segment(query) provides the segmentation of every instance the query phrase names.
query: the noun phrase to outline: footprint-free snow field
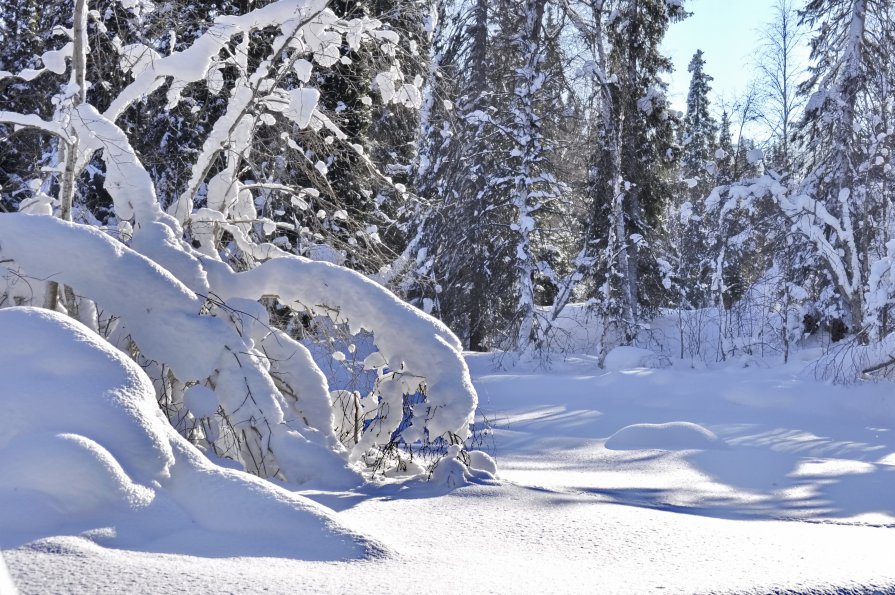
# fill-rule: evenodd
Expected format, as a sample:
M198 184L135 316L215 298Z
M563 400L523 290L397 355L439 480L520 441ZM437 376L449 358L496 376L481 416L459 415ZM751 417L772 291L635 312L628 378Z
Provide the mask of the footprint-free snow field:
M91 448L107 451L107 468L87 467L97 477L118 477L115 461L153 493L116 482L133 500L93 491L89 479L69 482L69 526L25 519L8 505L0 514L3 554L13 581L20 593L345 593L349 592L600 593L895 592L895 391L886 383L838 387L816 382L803 372L804 361L770 368L750 360L694 370L681 361L660 369L622 366L604 372L590 357L566 358L547 372L526 364L496 372L493 356L472 355L467 358L480 399L475 437L479 446L498 460L497 480L379 483L348 491L308 491L295 495L228 471L216 471L139 405L140 382L127 376L128 362L86 339L77 354L82 367L98 355L108 378L121 369L125 376L100 389L128 393L98 408L95 414L142 420L141 439L93 435L98 447L72 437L47 443L77 464ZM37 514L67 514L46 495L53 487L32 482L31 489L41 498L25 499ZM157 456L155 464L136 457L142 439ZM221 490L191 490L193 482L216 483ZM5 503L22 503L21 495L4 491ZM40 457L23 442L19 454ZM76 436L75 427L46 429ZM152 466L169 465L167 476Z

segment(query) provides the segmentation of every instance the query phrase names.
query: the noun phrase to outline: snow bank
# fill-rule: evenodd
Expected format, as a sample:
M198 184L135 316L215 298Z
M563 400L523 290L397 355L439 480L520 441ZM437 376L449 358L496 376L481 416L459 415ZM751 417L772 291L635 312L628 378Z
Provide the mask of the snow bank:
M665 368L671 365L668 357L656 353L650 350L631 346L620 346L611 350L606 356L604 363L604 368L608 370L617 371L635 368Z
M17 591L8 572L6 565L1 552L0 553L0 592L4 595L16 595Z
M152 383L139 367L78 322L49 311L29 308L0 309L0 375L5 381L0 397L0 502L0 547L12 547L47 535L86 534L105 546L200 555L282 555L310 559L336 559L364 557L380 548L337 523L330 510L257 477L216 466L173 430L156 404Z
M258 438L239 441L237 455L248 470L266 477L283 477L296 484L319 478L345 486L358 484L360 477L347 469L341 455L327 446L336 443L329 425L321 426L314 432L301 426L290 411L291 407L275 385L262 358L254 348L258 336L242 336L224 316L203 315L204 300L155 261L124 246L97 229L45 216L6 214L0 217L0 253L19 264L28 275L62 281L120 318L117 331L124 349L128 349L128 336L137 344L143 357L167 365L181 383L211 379L220 404L230 422L220 433L227 441L236 434L229 428L252 429L241 434ZM168 238L169 242L155 242L156 249L151 253L179 273L186 274L191 283L207 283L197 263L187 252L176 250L176 241L161 223L144 227ZM33 240L45 237L45 247L34 249ZM321 384L318 393L326 395L326 388ZM251 304L240 302L242 310ZM312 381L310 372L304 380Z
M656 449L661 450L720 449L725 447L725 443L711 431L697 424L689 422L672 422L660 424L637 424L626 426L611 436L605 443L606 448L614 450L627 450Z
M343 450L334 435L327 382L305 347L270 328L261 298L275 296L280 302L348 325L352 332L371 331L387 372L376 384L376 425L371 424L351 453L355 461L370 448L387 444L404 420L404 395L413 395L424 385L424 397L412 405L412 422L399 430L407 443L453 434L465 440L478 401L456 336L442 323L403 302L380 285L349 269L270 251L273 258L243 273L234 273L227 264L190 252L163 222L142 225L132 240L138 252L123 245L97 229L44 216L7 214L0 217L0 256L15 262L28 276L61 281L119 318L115 331L123 349L131 350L131 338L145 359L168 367L181 385L200 383L212 386L227 422L205 434L220 452L231 453L251 472L296 483L318 480L343 487L358 485L361 476L346 467ZM32 248L36 237L45 238L43 249ZM208 302L201 291L216 298Z
M79 293L84 294L126 321L127 329L146 357L168 363L179 378L185 381L204 379L213 373L221 358L220 347L234 342L231 330L218 318L198 316L204 302L168 271L150 259L126 247L96 228L65 222L52 217L5 213L0 219L0 250L5 257L14 259L29 275L56 280L71 286ZM219 348L200 348L196 344L198 338ZM44 238L46 244L39 249L35 247L35 238ZM147 292L152 292L152 307L146 298Z

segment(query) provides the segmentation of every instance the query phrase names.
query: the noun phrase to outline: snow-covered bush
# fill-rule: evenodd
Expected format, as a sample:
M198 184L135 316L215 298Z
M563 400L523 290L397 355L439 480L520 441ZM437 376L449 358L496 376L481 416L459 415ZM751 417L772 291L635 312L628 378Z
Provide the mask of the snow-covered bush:
M186 49L159 56L124 63L133 79L102 112L84 100L87 2L74 1L75 27L63 52L71 61L72 81L60 96L54 119L0 111L0 121L31 127L55 137L61 148L56 170L63 178L56 195L35 192L35 200L23 202L30 214L0 214L0 306L45 304L66 311L138 361L155 383L158 400L174 426L205 450L237 460L251 473L292 482L357 480L347 467L397 445L434 442L463 443L477 402L456 337L440 322L408 306L368 278L339 266L298 256L265 239L281 224L259 216L256 207L258 187L243 179L240 167L251 159L260 128L280 119L298 133L344 141L345 135L317 107L319 94L305 74L339 63L344 48L359 52L367 43L387 52L395 34L373 19L339 19L322 0L280 0L239 16L221 16ZM164 93L168 110L177 106L188 86L202 83L217 93L223 91L222 69L233 72L226 109L192 159L191 176L179 196L158 196L153 181L117 120L152 94ZM295 315L329 319L353 333L369 332L376 350L368 355L377 381L362 401L363 411L351 441L340 440L334 430L333 407L342 403L306 346L287 330ZM73 223L47 216L54 212L71 220L76 178L98 157L102 159L104 188L114 203L114 229ZM417 95L396 68L376 75L375 85L382 102L408 102ZM270 36L261 58L248 60L249 41L260 31ZM279 308L293 314L271 321L270 310ZM316 168L325 181L325 163ZM88 211L78 219L92 221Z
M347 453L335 434L328 382L304 345L270 324L260 298L274 296L288 306L348 324L356 333L363 329L371 331L378 351L368 359L382 372L367 406L372 420L351 450L349 460L358 460L368 451L393 444L404 415L404 395L422 392L400 437L407 443L444 438L453 442L465 440L476 400L457 339L440 323L399 301L390 292L359 274L337 266L286 255L261 263L251 270L237 274L224 262L201 255L176 238L173 228L158 222L135 229L134 244L156 257L152 260L99 230L42 215L0 214L0 258L7 283L6 302L27 302L34 298L21 291L24 286L41 287L37 279L53 278L72 288L79 297L78 317L123 350L134 355L156 381L158 394L165 397L170 419L180 426L193 422L192 440L239 461L251 472L296 482L323 478L340 468ZM190 288L174 275L172 270L189 281Z
M0 484L0 547L8 548L48 535L87 533L103 546L145 549L161 547L195 555L301 555L311 559L345 559L383 552L379 545L344 526L327 508L265 480L212 464L198 450L175 432L156 406L152 383L136 364L88 328L62 314L35 308L0 309L0 371L6 386L0 397L0 473L4 479ZM0 592L8 594L2 567L0 562ZM114 523L115 530L102 529Z

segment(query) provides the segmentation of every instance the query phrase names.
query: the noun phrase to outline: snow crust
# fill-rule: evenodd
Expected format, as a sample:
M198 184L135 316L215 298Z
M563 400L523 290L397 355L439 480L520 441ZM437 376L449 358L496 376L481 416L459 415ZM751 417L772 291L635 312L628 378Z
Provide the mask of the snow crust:
M44 310L0 310L0 358L0 375L13 391L0 394L0 411L43 411L32 440L20 412L1 418L0 463L6 466L0 488L0 548L22 593L118 591L177 592L303 592L394 591L396 576L407 591L447 591L462 581L481 593L590 592L597 584L601 593L895 592L895 500L895 401L889 383L836 386L817 382L802 370L817 352L795 353L788 364L754 358L694 368L689 360L673 359L667 368L599 369L595 354L557 357L550 372L522 361L514 369L498 371L492 354L466 354L469 372L481 399L468 455L475 477L452 457L437 466L433 481L393 483L390 479L345 491L304 490L300 496L234 470L217 468L176 434L154 407L152 392L140 369L77 323ZM376 366L390 360L371 358L364 345L355 356ZM43 378L51 396L30 394L42 385L32 378ZM125 443L151 456L127 458ZM6 476L29 492L7 488ZM189 400L208 397L198 388Z
M741 361L697 370L678 359L671 368L600 371L593 356L570 356L557 362L551 372L525 366L497 372L490 354L466 356L482 403L476 429L483 449L497 458L501 480L470 484L377 484L346 492L304 492L333 510L338 521L382 543L392 555L372 560L324 563L292 558L228 559L112 550L82 538L52 537L4 552L22 592L93 591L112 585L153 592L190 593L196 590L275 593L318 592L393 592L397 576L405 590L426 592L452 591L459 581L482 593L641 593L894 592L895 584L891 553L895 547L895 467L889 463L895 455L895 410L889 384L843 388L815 382L801 375L801 364L744 367ZM726 442L729 448L705 450L611 450L604 444L621 427L682 421L704 428ZM458 470L449 463L440 473L449 478Z
M297 483L319 480L346 487L360 483L360 475L346 467L345 449L334 436L328 382L305 347L269 325L265 309L257 301L274 295L283 303L348 325L353 333L369 330L390 373L379 380L372 399L382 410L350 454L357 461L370 447L387 444L403 420L403 395L414 395L423 385L425 396L412 406L413 421L401 434L409 442L451 434L466 439L477 401L457 337L440 322L406 304L379 285L360 274L335 265L289 256L271 247L266 261L247 272L235 273L221 261L190 251L175 235L176 224L157 212L158 220L145 222L134 232L131 249L97 229L44 216L8 213L0 217L0 253L33 277L52 278L70 286L120 318L115 329L115 342L126 350L133 340L145 359L167 365L181 383L213 385L218 402L232 427L250 426L258 440L240 444L239 459L252 472ZM291 400L278 389L271 374L290 382ZM217 315L204 314L209 305L208 296L225 303ZM215 410L212 403L189 399L200 407L193 416ZM47 249L32 250L34 237L47 238Z

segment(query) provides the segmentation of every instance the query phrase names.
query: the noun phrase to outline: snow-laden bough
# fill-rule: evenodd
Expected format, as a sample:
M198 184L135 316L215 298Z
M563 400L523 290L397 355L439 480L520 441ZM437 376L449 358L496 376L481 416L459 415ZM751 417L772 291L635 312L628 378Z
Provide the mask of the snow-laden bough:
M384 549L342 525L328 509L264 480L242 472L215 466L172 428L156 405L154 386L138 365L82 324L62 314L34 308L0 309L0 371L6 387L0 394L0 465L0 547L10 548L44 536L83 534L105 546L196 555L275 555L328 560L382 555Z
M406 443L445 437L456 443L467 437L477 401L457 339L441 323L406 304L362 275L336 266L293 257L274 259L243 273L235 273L224 263L192 254L167 225L147 225L135 231L134 246L145 247L158 261L134 251L97 229L44 216L9 214L0 216L0 259L18 275L59 280L93 301L108 319L103 327L112 341L158 372L170 417L196 419L190 437L221 455L237 459L252 473L298 483L316 480L345 486L359 481L346 466L348 454L335 437L328 383L304 346L271 326L257 299L275 295L282 303L315 312L372 332L382 361L393 373L378 384L379 424L369 424L354 450L354 461L366 450L391 444L404 417L402 398L422 388L423 397L413 405L412 421L401 430ZM184 391L201 384L214 392L219 406L213 418L207 416L209 408L191 412L184 403ZM178 279L178 275L205 294L199 295ZM96 329L101 326L98 318L88 322Z
M119 48L124 67L134 78L101 113L86 101L65 104L52 123L16 114L0 113L0 120L28 125L62 139L75 158L66 160L66 175L73 180L97 156L105 162L103 186L112 198L120 240L92 227L21 214L0 214L0 305L40 304L45 280L66 285L65 309L142 365L153 380L158 402L176 429L207 451L237 460L252 473L296 484L315 480L344 486L358 483L359 475L348 467L369 452L409 444L457 445L466 439L477 400L456 337L438 321L403 304L389 292L356 272L296 257L261 239L271 221L259 219L251 189L240 181L239 164L252 150L258 115L288 119L292 126L344 140L348 137L317 108L319 93L310 87L286 88L281 85L293 69L307 85L311 68L327 68L338 62L344 43L355 52L365 43L388 48L397 38L375 19L341 19L320 0L279 0L242 15L221 16L185 49L162 56L132 45ZM191 168L191 177L180 197L168 197L170 214L164 211L151 177L116 120L129 108L165 86L169 110L178 104L187 85L206 83L213 94L223 92L222 67L236 66L225 113L216 120ZM334 432L333 392L307 346L271 323L268 311L274 301L299 313L331 318L335 323L372 333L376 348L376 387L355 411L354 441L344 444ZM253 31L276 31L262 60L250 65L246 59ZM401 102L400 72L375 77L383 102ZM194 200L200 187L205 188L205 206L197 209ZM47 301L57 305L56 291L50 290ZM88 47L84 31L75 46ZM52 205L45 201L40 212L52 212ZM222 57L233 43L240 49Z

